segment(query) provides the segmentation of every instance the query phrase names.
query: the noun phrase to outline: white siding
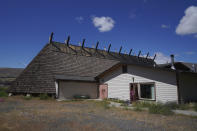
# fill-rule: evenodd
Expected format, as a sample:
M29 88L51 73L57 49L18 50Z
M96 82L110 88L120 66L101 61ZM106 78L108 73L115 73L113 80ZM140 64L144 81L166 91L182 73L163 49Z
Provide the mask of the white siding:
M108 84L108 97L111 98L118 98L124 100L129 100L130 98L130 87L129 89L130 83L133 83L133 77L134 79L134 83L147 82L155 82L156 90L156 101L158 102L162 102L164 103L168 101L176 101L176 103L178 99L177 95L176 76L177 75L173 72L163 71L156 69L147 68L138 66L130 65L128 67L128 73L122 74L122 68L119 68L111 73L104 76L102 81L100 82Z

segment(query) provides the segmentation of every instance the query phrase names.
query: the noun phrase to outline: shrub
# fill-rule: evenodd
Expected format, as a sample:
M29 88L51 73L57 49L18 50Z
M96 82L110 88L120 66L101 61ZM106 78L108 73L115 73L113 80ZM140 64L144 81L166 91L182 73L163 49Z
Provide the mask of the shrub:
M138 112L142 111L142 110L140 106L136 106L134 109L134 111L140 111Z
M128 106L128 104L126 103L121 103L120 107L121 106Z
M113 102L122 103L127 103L123 100L122 100L115 98L109 98L111 99L106 99Z
M178 109L185 110L189 109L189 107L190 109L189 104L180 104L178 108Z
M0 97L7 97L8 95L7 91L6 93L7 88L0 88Z
M45 100L49 99L49 98L48 94L44 93L45 94L40 94L39 98L40 96L40 100Z
M194 110L197 111L197 103L195 103L194 106Z
M169 102L165 104L165 106L171 109L175 109L179 108L180 104L179 106L176 102Z
M76 99L90 99L90 96L88 95L74 95L73 98Z
M173 113L169 107L161 104L152 104L149 108L149 113L156 114L168 115L172 115Z
M24 96L24 98L23 96L24 100L31 100L32 98L32 96Z
M133 102L132 106L133 105L135 107L145 108L146 107L150 107L153 103L141 101L142 102L138 101L137 102Z
M110 102L106 100L104 100L96 102L97 105L103 107L105 109L109 109L110 107L109 106Z

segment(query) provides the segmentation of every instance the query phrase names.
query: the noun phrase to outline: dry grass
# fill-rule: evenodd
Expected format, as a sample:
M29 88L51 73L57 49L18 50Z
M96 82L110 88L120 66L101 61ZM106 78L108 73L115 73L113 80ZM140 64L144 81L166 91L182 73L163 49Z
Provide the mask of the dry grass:
M139 112L128 110L112 108L108 109L105 108L105 103L96 101L91 101L87 100L83 101L67 101L58 102L55 100L47 100L43 101L38 98L33 98L30 100L25 100L20 96L6 97L4 102L0 103L0 130L6 131L7 130L21 130L19 131L27 130L31 131L36 129L37 131L42 130L85 130L134 130L145 130L143 129L152 130L186 130L188 131L197 129L197 119L191 117L172 115L174 116L168 116L149 114L148 112L144 111Z

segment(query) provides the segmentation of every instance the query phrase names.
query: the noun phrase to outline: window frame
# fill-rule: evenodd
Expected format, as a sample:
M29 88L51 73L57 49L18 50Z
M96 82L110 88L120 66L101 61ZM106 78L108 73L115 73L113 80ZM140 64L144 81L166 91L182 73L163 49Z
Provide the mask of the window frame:
M138 83L138 92L139 100L147 100L156 101L156 86L155 82L142 82ZM140 84L144 84L145 86L145 84L149 85L153 85L154 87L154 98L152 99L146 98L142 98L141 95L141 88Z

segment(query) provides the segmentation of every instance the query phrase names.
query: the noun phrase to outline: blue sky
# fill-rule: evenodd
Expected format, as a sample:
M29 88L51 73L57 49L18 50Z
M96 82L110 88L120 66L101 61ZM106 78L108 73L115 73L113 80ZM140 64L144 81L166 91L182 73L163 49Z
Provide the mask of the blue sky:
M197 63L197 0L82 0L12 0L1 0L0 7L0 67L25 67L37 54L48 41L50 33L54 31L54 40L57 41L64 42L69 34L71 37L71 43L77 44L82 41L83 37L87 39L85 45L91 47L98 41L100 42L99 48L107 47L111 43L112 45L111 50L119 50L120 46L123 46L122 52L128 52L132 47L136 54L140 49L143 55L149 52L152 56L156 53L158 54L157 61L160 63L164 63L169 60L169 54L175 54L176 61L192 62Z

